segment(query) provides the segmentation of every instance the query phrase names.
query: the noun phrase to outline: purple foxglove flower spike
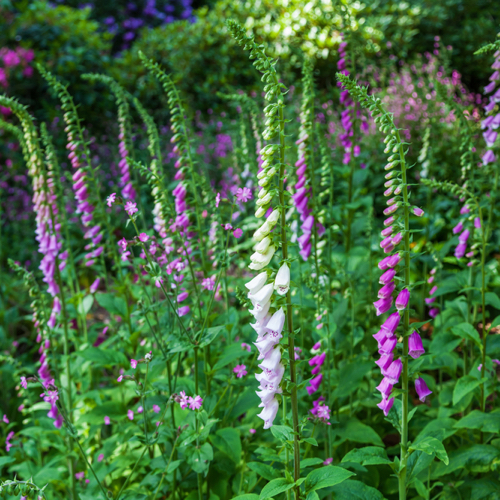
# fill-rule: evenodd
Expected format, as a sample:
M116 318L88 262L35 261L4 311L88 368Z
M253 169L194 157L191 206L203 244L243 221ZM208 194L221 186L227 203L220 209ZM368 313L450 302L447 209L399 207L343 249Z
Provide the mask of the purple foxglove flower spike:
M399 313L397 312L396 312L391 314L383 324L382 323L381 329L386 331L388 336L389 335L394 335L395 332L400 322L401 317Z
M376 315L378 316L385 313L386 312L391 308L393 300L392 296L390 296L390 297L382 299L379 300L373 303L374 306L376 310Z
M376 388L382 395L385 399L386 398L391 394L393 386L394 385L390 383L388 379L384 377L381 382Z
M383 355L384 354L389 354L393 352L396 346L397 342L397 338L396 336L392 336L387 338L379 350L379 354ZM392 366L392 364L396 362L394 362L390 365ZM397 383L397 381L392 383Z

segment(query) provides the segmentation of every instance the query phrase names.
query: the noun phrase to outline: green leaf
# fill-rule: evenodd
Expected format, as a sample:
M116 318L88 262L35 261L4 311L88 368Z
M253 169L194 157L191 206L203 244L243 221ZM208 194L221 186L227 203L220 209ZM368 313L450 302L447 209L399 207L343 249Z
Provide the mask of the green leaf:
M121 297L116 296L111 293L100 293L96 295L96 299L99 305L100 305L105 309L112 314L116 314L125 317L127 314L127 306L125 300Z
M259 500L259 495L251 493L247 493L247 494L240 495L236 497L233 497L232 500Z
M495 293L491 292L486 292L485 297L486 304L491 306L498 310L500 310L500 298Z
M221 326L211 327L213 328L208 328L203 335L200 341L199 348L202 348L208 346L219 334L221 332L225 330L225 325L219 325Z
M270 465L258 462L251 462L247 464L249 469L254 471L260 476L270 481L276 478L280 475L279 471L275 469Z
M388 459L387 454L384 448L373 446L366 447L352 450L343 457L342 462L351 462L358 463L364 466L365 465L392 464L392 460Z
M429 455L435 454L437 458L447 465L449 464L449 459L445 449L443 445L440 441L435 438L431 437L426 437L420 441L411 445L409 450L419 450Z
M453 472L459 469L465 468L471 472L484 473L494 469L500 457L500 450L491 445L478 444L468 447L462 447L451 452L449 456L450 460L448 466L442 463L438 463L431 473L431 478L435 479Z
M344 442L346 439L354 442L366 444L372 444L376 446L383 446L383 443L380 437L372 428L353 417L348 419L342 419L338 426L332 430L332 434L336 435L340 437L340 442Z
M323 462L323 460L319 458L307 458L300 461L300 469L310 467L324 463Z
M242 450L240 436L236 429L229 427L227 428L219 429L216 433L216 435L211 438L213 445L228 456L234 463L239 463L241 456Z
M384 500L384 496L376 489L361 482L356 480L349 479L332 488L332 497L336 500Z
M495 328L500 325L500 316L497 316L493 321L491 325L491 328Z
M78 304L77 309L78 313L83 316L86 316L90 310L92 306L94 301L94 297L92 295L88 295L83 298L83 300Z
M484 413L478 410L474 410L457 422L454 427L458 428L475 429L485 432L500 433L500 409L490 413Z
M203 473L208 470L210 463L213 459L213 451L212 447L209 443L205 443L199 448L194 448L190 455L188 455L187 461L191 466L194 472L199 473Z
M354 473L340 467L332 466L326 466L319 469L314 470L306 476L305 487L306 493L338 484L344 481L355 474Z
M293 431L291 427L282 425L274 425L271 427L271 431L274 437L278 439L283 442L290 441L294 439L293 435Z
M294 485L293 483L289 483L286 479L282 478L278 478L273 480L266 484L262 490L260 494L260 499L271 498L275 496L292 488Z
M84 350L76 352L76 355L85 359L93 362L100 366L106 366L125 365L129 363L129 361L122 352L112 349L103 349L95 347L89 347Z
M342 398L354 393L358 388L366 375L373 367L373 363L367 362L356 362L344 365L340 370L339 375L339 379L343 382L335 389L333 397L336 398Z
M458 380L453 391L453 398L452 403L454 407L465 396L476 388L481 384L481 380L471 375L467 375L458 379Z
M0 469L1 471L2 467L10 463L15 462L15 460L13 457L7 456L4 456L0 457Z
M476 329L470 324L464 322L452 328L452 332L456 335L466 340L473 341L476 345L481 346L481 341L478 333Z

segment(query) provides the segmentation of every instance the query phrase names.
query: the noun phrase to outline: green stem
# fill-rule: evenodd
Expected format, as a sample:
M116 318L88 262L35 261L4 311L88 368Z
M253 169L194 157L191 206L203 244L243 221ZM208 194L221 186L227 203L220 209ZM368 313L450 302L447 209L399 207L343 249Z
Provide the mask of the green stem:
M402 413L401 434L400 457L399 488L399 500L406 500L406 482L407 470L408 448L408 407L409 403L408 390L409 385L408 368L408 353L409 349L408 342L410 312L410 305L409 302L403 313L403 325L404 331L403 335L402 376ZM410 284L410 238L409 215L409 208L406 165L403 145L400 138L399 131L396 131L396 135L399 146L399 152L402 177L402 188L404 204L404 260L405 264L404 269L404 274L403 287L408 288Z
M297 383L295 359L293 316L291 293L290 288L286 295L286 304L287 312L286 316L288 335L288 348L290 368L291 394L292 417L294 436L294 481L300 480L300 463L299 420L297 390ZM285 123L282 99L279 103L280 148L279 196L281 211L281 238L283 259L288 260L288 246L286 230L286 204L284 194L285 151ZM300 496L300 491L298 486L294 487L295 500L299 500ZM277 77L275 76L277 85Z

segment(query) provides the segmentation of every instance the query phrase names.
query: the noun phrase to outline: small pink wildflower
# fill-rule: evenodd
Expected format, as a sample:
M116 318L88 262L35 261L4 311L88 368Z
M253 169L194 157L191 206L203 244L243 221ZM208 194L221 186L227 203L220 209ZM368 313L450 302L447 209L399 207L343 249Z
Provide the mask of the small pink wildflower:
M142 406L139 406L137 410L137 412L140 413L138 414L143 413L144 409Z
M121 246L123 252L124 251L125 251L127 247L127 243L128 244L126 239L124 238L117 243Z
M149 237L146 233L140 233L139 238L139 239L141 242L145 242L148 241Z
M161 288L161 286L163 283L163 278L159 277L160 278L156 278L155 282L155 286L158 288Z
M251 346L248 344L243 342L242 344L241 342L241 348L244 350L248 350L246 351L251 352Z
M249 432L252 434L255 434L256 433L256 429L252 429L254 428L250 429L249 428Z
M217 209L218 208L220 201L220 193L217 193L215 201L215 205Z
M236 365L233 371L236 374L237 378L241 378L246 375L247 375L248 372L246 370L246 365Z
M105 416L104 419L105 426L106 425L110 425L111 421L110 423L110 419L109 416Z
M116 197L116 193L113 193L109 196L108 196L106 201L108 206L109 207L113 206L112 205L115 201Z
M203 400L200 395L196 395L194 398L190 397L188 399L189 407L191 410L195 410L201 408Z
M239 188L236 193L236 197L238 201L245 203L251 199L252 199L252 193L250 189L246 187L242 188Z
M131 368L135 369L137 367L138 361L134 359L131 359L130 364L131 364Z
M9 424L10 422L6 414L4 414L3 417L3 419L2 419L4 423Z
M153 409L152 407L154 413L159 413L160 411L160 406L157 405L153 405Z
M333 462L333 458L331 457L329 458L327 458L323 463L323 465L329 465Z
M27 381L26 377L22 376L21 379L21 384L24 389L27 389Z
M136 203L130 201L125 204L125 211L129 214L127 215L131 216L138 211Z
M118 382L121 382L123 379L123 375L120 375L117 379Z
M127 413L127 417L132 421L134 418L134 414L133 410L129 409Z
M100 453L102 454L99 454L98 458L98 462L102 462L104 458L104 454Z
M215 275L211 276L211 277L203 279L201 286L205 289L210 291L214 289L215 283Z
M79 472L75 473L75 478L79 480L82 480L84 478L85 474L85 472L83 471L81 472Z
M233 236L237 239L238 239L242 236L243 232L241 228L238 228L233 231Z
M189 398L186 395L184 391L179 392L180 400L179 402L181 409L185 409L188 407L189 401L188 402Z
M127 252L122 253L121 258L121 260L125 262L126 260L127 262L129 255L132 253L129 251L125 251Z

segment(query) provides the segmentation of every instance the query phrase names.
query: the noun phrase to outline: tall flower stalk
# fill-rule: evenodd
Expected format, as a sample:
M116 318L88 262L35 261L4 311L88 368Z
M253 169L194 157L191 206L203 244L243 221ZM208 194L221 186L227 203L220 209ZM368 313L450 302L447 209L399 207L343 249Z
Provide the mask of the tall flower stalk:
M409 382L409 357L417 358L424 352L419 334L410 332L410 260L411 256L410 239L410 213L420 216L424 213L420 208L412 206L409 202L407 171L405 156L405 144L401 139L399 129L395 126L392 115L382 107L380 99L367 94L367 89L358 85L346 75L338 73L337 78L355 100L368 109L385 138L386 148L384 152L389 155L385 168L387 172L384 196L389 197L384 214L389 217L384 221L385 228L382 232L381 246L387 255L379 264L379 268L384 271L380 279L382 286L378 294L379 299L374 304L378 316L390 311L394 302L393 295L397 292L395 304L397 311L390 314L375 337L378 343L380 358L377 363L384 377L377 389L382 393L382 401L378 405L387 416L394 403L394 397L390 397L394 385L398 383L401 376L401 402L402 408L401 427L400 463L398 472L399 492L399 500L405 500L407 491L407 464L410 453L408 446ZM415 382L416 391L424 399L430 392L420 376ZM395 333L403 318L402 345L402 354L398 357L397 349L398 338ZM398 291L395 279L397 265L401 265L400 278L401 287ZM395 250L402 243L402 250Z
M299 422L293 322L290 283L290 259L288 253L288 245L286 219L287 203L285 199L284 179L285 175L285 137L284 94L287 89L279 80L274 61L268 57L262 45L257 45L252 37L247 37L244 29L233 21L228 21L227 25L232 36L246 50L250 50L250 58L255 60L253 64L263 75L265 98L269 103L264 110L266 119L263 140L270 141L278 136L280 143L269 143L259 152L263 160L262 169L258 174L260 190L258 194L256 218L267 218L254 234L254 239L258 242L254 248L255 252L251 257L250 268L262 272L246 285L249 290L249 298L255 308L250 313L256 318L256 324L252 325L258 335L257 344L262 362L259 366L264 371L256 376L260 383L261 405L264 409L259 416L263 419L265 428L270 428L280 406L275 395L282 392L280 385L284 370L284 366L281 361L281 349L279 342L285 322L288 336L288 350L290 370L290 381L289 385L294 436L294 480L298 481L300 477L300 467ZM272 270L263 270L269 265L276 250L281 245L282 257L279 269L275 276ZM280 234L273 234L272 229L280 221ZM299 499L299 485L294 485L295 500ZM273 289L279 295L273 302ZM277 196L278 205L272 208L272 204ZM275 314L269 313L272 305ZM268 283L270 277L273 282Z

